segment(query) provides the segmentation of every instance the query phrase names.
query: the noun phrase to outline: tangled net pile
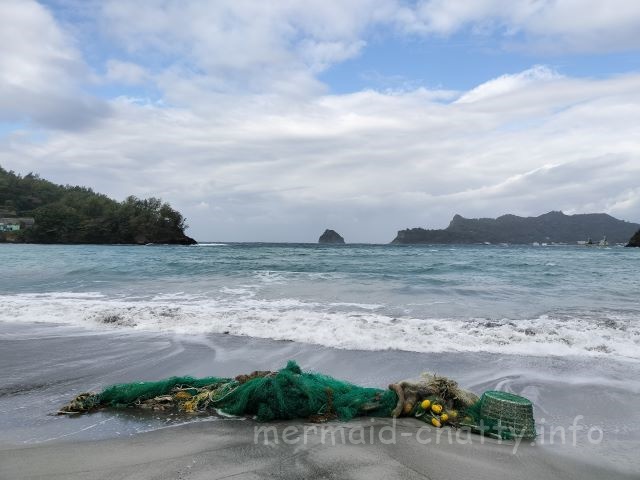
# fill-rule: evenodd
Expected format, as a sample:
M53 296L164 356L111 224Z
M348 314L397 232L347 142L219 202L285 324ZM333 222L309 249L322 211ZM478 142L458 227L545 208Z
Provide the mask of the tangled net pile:
M455 426L468 426L476 430L482 419L481 400L474 394L458 387L457 383L445 377L425 374L419 380L408 380L390 385L388 390L359 386L317 373L303 372L293 360L278 372L258 371L233 378L209 377L196 379L191 377L172 377L162 381L119 384L108 387L99 393L83 393L61 408L59 413L66 414L84 413L103 408L141 408L159 411L204 412L215 412L228 415L253 417L260 421L299 419L321 422L337 419L349 420L357 416L396 417L403 415L416 417L439 428L445 422ZM513 430L506 429L506 433L498 435L502 438L514 437ZM502 421L494 415L492 421Z
M214 377L196 379L189 377L174 377L158 382L143 382L113 385L98 393L83 393L61 409L61 413L80 413L106 407L135 407L159 410L176 410L190 413L214 409L224 414L254 416L260 421L301 418L348 420L360 415L389 416L397 401L394 391L361 387L320 374L303 372L295 362L290 361L286 367L277 372L259 371L239 376L234 379Z

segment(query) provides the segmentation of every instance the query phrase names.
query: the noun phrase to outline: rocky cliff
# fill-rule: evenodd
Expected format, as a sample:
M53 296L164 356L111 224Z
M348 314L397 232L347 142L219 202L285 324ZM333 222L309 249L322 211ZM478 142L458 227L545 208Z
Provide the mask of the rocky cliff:
M629 241L626 247L639 247L640 249L640 230L638 230Z

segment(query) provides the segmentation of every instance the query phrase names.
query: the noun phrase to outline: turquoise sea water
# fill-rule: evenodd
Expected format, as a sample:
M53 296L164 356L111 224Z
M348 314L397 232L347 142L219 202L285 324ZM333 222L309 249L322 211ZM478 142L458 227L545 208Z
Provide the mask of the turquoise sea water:
M168 246L101 246L13 245L0 245L0 263L6 275L0 276L0 321L68 323L96 329L148 330L198 334L216 332L305 342L350 349L428 351L480 351L521 354L599 356L640 360L640 250L620 248L501 246L419 246L365 245L325 246L301 244L208 244L190 247Z

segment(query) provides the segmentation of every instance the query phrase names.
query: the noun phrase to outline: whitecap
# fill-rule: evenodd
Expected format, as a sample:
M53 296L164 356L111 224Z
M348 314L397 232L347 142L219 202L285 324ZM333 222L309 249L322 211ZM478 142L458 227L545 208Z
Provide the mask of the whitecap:
M385 305L311 302L293 298L263 299L239 292L235 295L227 293L217 298L196 297L189 295L166 295L145 299L108 298L78 294L25 294L0 296L0 322L43 322L78 325L93 329L125 328L135 330L197 334L220 333L318 344L342 349L381 350L393 349L418 352L485 352L542 356L590 356L640 360L640 326L632 313L607 317L583 315L567 316L543 315L529 319L443 318L416 318L406 314L396 315L386 312Z

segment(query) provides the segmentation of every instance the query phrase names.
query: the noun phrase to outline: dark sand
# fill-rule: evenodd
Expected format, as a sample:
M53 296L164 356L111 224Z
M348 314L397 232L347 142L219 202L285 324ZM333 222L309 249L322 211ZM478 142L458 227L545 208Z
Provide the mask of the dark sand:
M415 440L416 421L401 420L395 444L386 445L376 440L373 444L357 445L342 444L339 437L324 436L324 445L320 434L308 435L306 444L285 445L280 437L279 443L254 443L254 423L231 421L212 424L194 424L147 433L124 439L95 441L81 444L55 444L0 452L0 478L96 479L150 479L292 478L415 479L549 479L553 478L578 479L639 478L609 471L605 468L584 464L580 465L568 458L551 454L540 448L521 445L516 454L512 454L513 446L499 445L492 441L463 445L442 441L438 446L433 429L430 435L421 436L421 441L429 437L434 444L422 445ZM374 423L357 421L335 426L346 430L347 440L350 430L364 425L367 439L371 428L377 440L380 428L391 422L385 420ZM336 438L337 444L332 446L331 438Z
M639 375L637 363L616 362L600 359L546 358L473 354L420 354L392 351L378 352L346 351L301 344L225 336L196 337L140 333L131 331L93 332L59 326L0 324L0 479L38 478L83 479L303 478L426 478L435 479L488 478L531 479L562 478L589 479L640 478ZM384 387L391 381L415 376L425 369L453 377L476 392L497 387L526 395L535 402L537 420L547 431L533 444L484 440L477 436L456 436L457 431L428 429L422 423L407 418L399 421L394 431L390 419L366 419L328 425L336 430L333 435L302 430L313 425L300 422L261 424L245 420L108 411L71 418L50 415L62 404L81 391L96 390L110 383L157 379L177 374L230 376L256 369L279 369L289 359L295 359L304 367L366 385ZM585 416L577 423L586 429L594 426L603 430L602 442L591 444L584 431L578 432L575 447L569 430L564 444L558 435L550 445L549 427L570 427L576 414ZM279 432L277 444L272 434L265 445L263 434L255 443L255 427L274 426ZM285 426L290 433L285 441Z

